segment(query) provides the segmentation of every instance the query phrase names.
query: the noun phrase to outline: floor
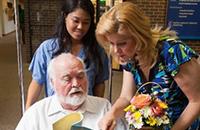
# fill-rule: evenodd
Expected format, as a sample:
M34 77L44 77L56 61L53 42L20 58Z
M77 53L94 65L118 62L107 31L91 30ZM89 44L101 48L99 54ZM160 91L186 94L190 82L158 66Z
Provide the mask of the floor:
M16 39L15 32L14 32L1 38L0 39L0 130L14 130L17 124L21 117L22 113L21 106L20 85L18 73L17 54ZM117 71L113 71L112 84L112 103L115 101L120 92L121 87L122 73L123 72ZM24 80L23 80L25 96L26 97L27 88L29 83L31 79L31 75L28 71L28 63L23 63L23 74ZM105 98L106 98L110 99L109 94L108 87L107 88L105 92ZM107 81L106 84L108 86L108 83Z

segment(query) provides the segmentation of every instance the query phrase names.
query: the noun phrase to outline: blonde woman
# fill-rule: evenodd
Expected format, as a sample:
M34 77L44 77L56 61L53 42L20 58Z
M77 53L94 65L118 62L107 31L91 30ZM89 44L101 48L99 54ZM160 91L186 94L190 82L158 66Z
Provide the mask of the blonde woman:
M101 17L96 30L96 36L98 41L105 47L109 47L113 57L123 66L123 83L121 93L119 97L114 104L111 109L104 117L100 123L102 130L113 130L116 124L116 119L125 115L123 109L127 106L139 87L146 82L157 82L162 88L166 90L165 99L169 107L168 111L170 119L172 122L172 126L168 126L163 129L168 130L184 130L186 129L197 130L200 124L199 121L198 116L200 112L200 74L200 64L198 64L197 59L199 55L187 45L178 39L175 32L169 29L164 30L160 27L151 28L149 19L139 10L137 6L132 3L124 2L113 7ZM152 87L154 86L147 86L140 89L140 93L146 93L153 92ZM159 92L161 90L154 90Z

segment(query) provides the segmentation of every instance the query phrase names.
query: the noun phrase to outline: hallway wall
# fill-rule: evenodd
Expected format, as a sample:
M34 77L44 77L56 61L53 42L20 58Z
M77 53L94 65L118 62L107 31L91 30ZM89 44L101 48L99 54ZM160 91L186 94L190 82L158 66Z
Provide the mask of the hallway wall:
M7 5L7 0L2 0L1 5L3 6L0 6L0 9L3 11L0 11L0 17L1 15L0 19L1 17L0 22L1 20L0 25L1 27L0 28L2 31L2 35L5 35L9 33L14 31L15 29L15 27L14 20L8 20L8 15L6 13L6 9L8 8ZM10 1L13 5L13 9L14 7L14 2L13 0L9 0L9 3Z

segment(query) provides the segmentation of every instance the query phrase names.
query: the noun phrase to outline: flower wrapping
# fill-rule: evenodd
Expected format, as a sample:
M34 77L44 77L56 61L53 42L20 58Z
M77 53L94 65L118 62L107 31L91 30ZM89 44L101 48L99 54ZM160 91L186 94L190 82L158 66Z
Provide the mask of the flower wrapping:
M166 103L158 98L157 99L156 95L150 94L136 94L132 99L131 98L130 105L125 108L124 111L126 112L125 114L125 118L127 121L130 129L134 128L139 129L143 127L149 126L153 128L161 127L170 123L170 122L167 111L166 111L168 107Z

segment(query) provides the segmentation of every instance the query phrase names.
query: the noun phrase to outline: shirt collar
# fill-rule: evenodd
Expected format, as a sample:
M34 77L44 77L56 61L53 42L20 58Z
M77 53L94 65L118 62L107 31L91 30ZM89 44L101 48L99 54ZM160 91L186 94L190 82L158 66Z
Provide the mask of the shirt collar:
M48 111L48 115L50 116L56 113L61 112L64 110L58 100L57 96L55 95L52 96L52 101L50 103Z
M53 95L52 98L52 100L49 107L48 111L48 115L50 116L60 112L67 113L71 112L68 110L63 109L60 103L59 102L59 101L56 95ZM92 105L92 102L89 100L88 95L84 103L80 108L75 111L77 111L81 112L83 115L85 112L96 113L96 111Z
M78 57L80 57L82 59L86 59L86 55L84 49L82 47L78 55Z
M96 113L96 110L95 110L93 105L91 101L90 102L89 97L88 95L84 103L77 111L80 111L82 113L88 112L92 113Z

